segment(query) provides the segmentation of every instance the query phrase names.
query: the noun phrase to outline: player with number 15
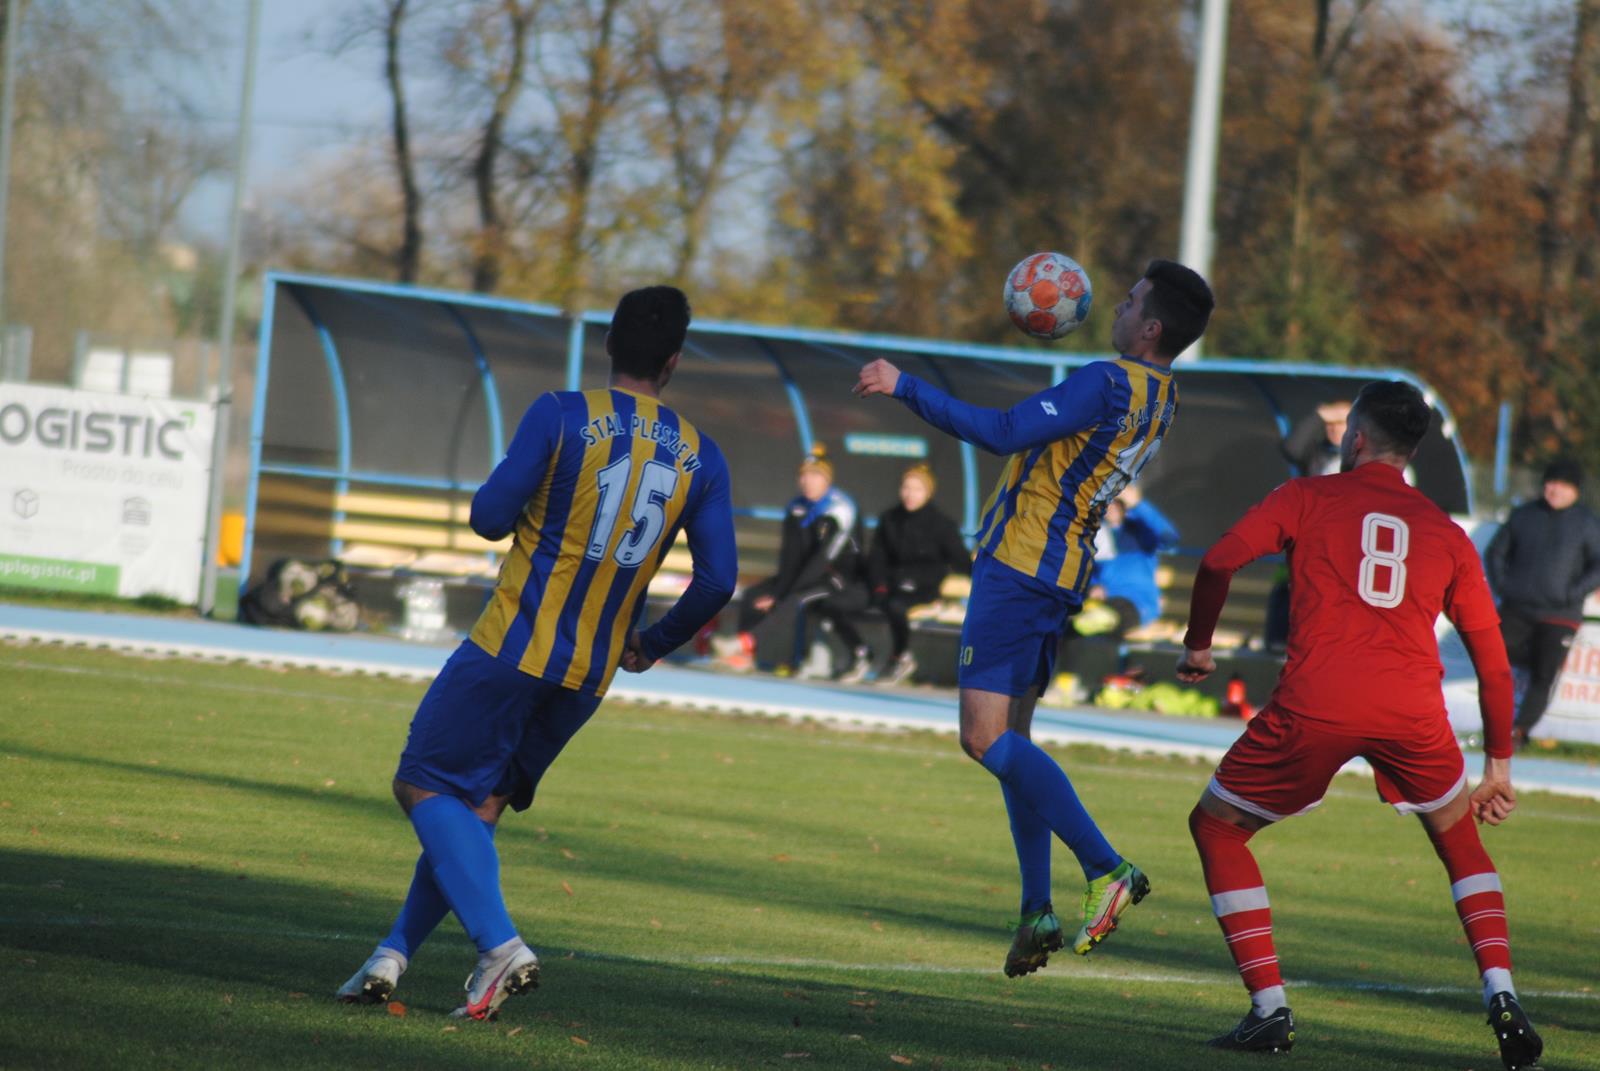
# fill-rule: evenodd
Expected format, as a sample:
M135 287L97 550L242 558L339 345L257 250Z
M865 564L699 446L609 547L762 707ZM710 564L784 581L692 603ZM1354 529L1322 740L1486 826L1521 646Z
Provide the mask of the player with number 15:
M516 932L503 902L493 831L504 808L527 809L543 772L597 708L617 668L639 673L692 637L728 602L738 575L727 465L717 445L658 399L679 361L690 317L688 301L675 287L656 286L627 293L618 304L605 343L613 366L609 390L546 392L526 412L506 456L474 496L469 523L487 540L514 535L495 589L473 630L434 679L413 720L392 788L423 846L410 891L388 937L336 995L346 1003L386 1001L417 948L448 912L453 910L480 952L458 1018L491 1019L506 997L537 985L538 959ZM693 581L674 606L650 628L635 632L646 588L681 529L686 532L694 566Z
M1353 403L1340 449L1341 473L1288 481L1253 508L1206 553L1196 578L1179 679L1195 683L1215 671L1211 639L1234 572L1263 555L1287 552L1290 570L1291 616L1287 658L1271 700L1226 754L1189 819L1214 909L1253 1006L1236 1028L1212 1041L1217 1048L1275 1052L1290 1049L1296 1037L1272 939L1271 911L1261 874L1246 842L1264 826L1317 807L1336 771L1357 755L1372 767L1379 795L1400 813L1416 813L1449 877L1451 894L1481 975L1485 1004L1507 1069L1531 1067L1543 1045L1516 1001L1501 881L1472 820L1498 825L1517 803L1510 779L1512 680L1493 602L1476 549L1452 519L1404 480L1403 470L1431 425L1431 409L1416 387L1400 381L1366 384ZM1435 622L1442 611L1454 624L1477 670L1485 745L1483 780L1469 793L1464 760L1445 711Z

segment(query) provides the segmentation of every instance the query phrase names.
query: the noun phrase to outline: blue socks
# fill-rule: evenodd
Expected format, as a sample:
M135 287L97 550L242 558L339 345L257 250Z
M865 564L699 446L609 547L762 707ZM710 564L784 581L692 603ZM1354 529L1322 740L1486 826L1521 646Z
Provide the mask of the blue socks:
M1042 909L1051 899L1051 831L1035 810L1024 801L1008 783L1001 781L1002 787L1019 864L1021 879L1021 900L1020 913L1025 916Z
M451 907L436 883L428 856L424 853L419 856L410 888L388 936L380 942L380 947L396 952L407 962L449 912ZM495 823L485 821L481 823L492 839L496 829Z
M1001 735L985 753L981 763L1003 783L1025 883L1030 866L1037 861L1036 834L1027 836L1028 848L1024 849L1024 838L1018 835L1017 803L1025 805L1074 852L1088 881L1113 871L1122 861L1099 830L1079 800L1065 772L1046 752L1010 729Z
M410 817L426 858L419 862L419 872L424 861L431 870L434 886L446 900L481 953L485 953L518 936L504 904L499 881L499 861L490 831L467 804L458 798L440 795L425 799L412 808ZM419 928L427 921L428 899L424 890L415 925Z

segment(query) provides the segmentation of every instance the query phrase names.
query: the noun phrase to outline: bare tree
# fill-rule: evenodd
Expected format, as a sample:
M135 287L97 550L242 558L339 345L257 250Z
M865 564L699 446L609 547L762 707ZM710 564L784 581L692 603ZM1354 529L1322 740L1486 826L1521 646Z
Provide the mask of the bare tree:
M1315 18L1300 122L1295 132L1295 162L1288 272L1288 314L1285 327L1284 350L1287 356L1299 358L1303 325L1301 303L1306 284L1306 261L1311 238L1320 156L1325 137L1336 68L1350 46L1361 19L1374 0L1357 0L1343 28L1334 37L1332 0L1313 0Z
M584 290L585 265L590 211L600 167L603 136L631 80L631 70L617 62L617 40L623 0L575 0L567 6L570 20L562 43L570 45L578 65L575 78L569 81L557 70L546 69L545 80L556 114L559 133L566 149L566 173L561 197L564 213L559 233L553 297L565 311L574 312Z
M671 194L678 230L671 276L681 280L691 272L707 235L710 207L727 176L731 158L754 113L781 82L793 43L793 12L778 11L790 5L774 0L758 10L739 0L683 0L638 13L640 47L649 69L663 118L665 148L673 173Z
M386 0L383 13L383 30L385 49L385 80L391 97L391 126L395 166L402 193L402 240L395 254L396 277L401 282L414 283L418 277L423 240L421 224L422 198L416 179L401 61L401 33L407 14L409 0Z
M506 126L524 84L528 38L533 24L535 4L502 0L501 7L507 33L502 64L490 74L493 93L490 109L474 156L472 170L479 221L479 229L472 264L472 288L482 293L496 290L501 278L506 250L506 237L497 164L505 145Z
M1580 236L1580 223L1594 224L1600 201L1600 0L1575 0L1575 20L1567 82L1566 118L1549 178L1538 189L1544 215L1538 233L1539 273L1537 352L1542 359L1551 356L1573 328L1572 288L1582 268L1593 269ZM1586 166L1591 170L1586 183L1582 172Z

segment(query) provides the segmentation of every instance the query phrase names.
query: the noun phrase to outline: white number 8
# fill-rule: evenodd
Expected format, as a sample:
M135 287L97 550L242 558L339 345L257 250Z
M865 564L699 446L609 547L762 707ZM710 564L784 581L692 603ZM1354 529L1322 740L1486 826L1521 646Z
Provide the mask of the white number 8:
M1381 513L1370 513L1364 517L1362 531L1362 558L1358 588L1361 598L1371 606L1387 609L1397 607L1404 598L1407 573L1405 563L1409 547L1409 528L1402 519ZM1388 583L1385 590L1377 590L1375 583L1377 571L1381 565L1389 569ZM1389 550L1382 549L1379 544L1380 532L1389 531L1392 545Z

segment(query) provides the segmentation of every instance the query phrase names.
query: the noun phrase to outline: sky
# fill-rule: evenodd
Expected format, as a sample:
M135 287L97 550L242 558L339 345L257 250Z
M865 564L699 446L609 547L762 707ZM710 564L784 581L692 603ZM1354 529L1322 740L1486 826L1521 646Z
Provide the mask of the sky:
M381 75L381 57L370 49L339 58L329 53L328 43L336 32L339 18L359 6L359 0L262 0L262 16L246 200L286 187L318 160L386 128L388 102ZM215 105L205 113L221 122L237 115L243 73L247 4L238 0L236 26L221 29L225 52L203 77L205 93L214 93ZM220 238L225 231L233 177L230 171L205 182L192 196L184 219L191 228Z

